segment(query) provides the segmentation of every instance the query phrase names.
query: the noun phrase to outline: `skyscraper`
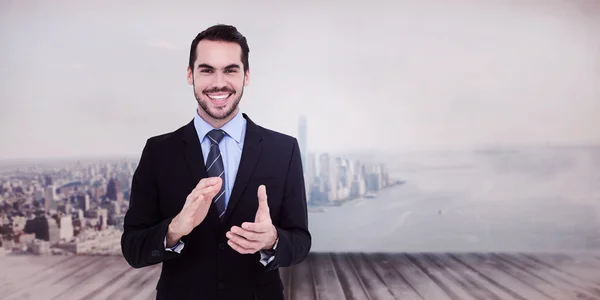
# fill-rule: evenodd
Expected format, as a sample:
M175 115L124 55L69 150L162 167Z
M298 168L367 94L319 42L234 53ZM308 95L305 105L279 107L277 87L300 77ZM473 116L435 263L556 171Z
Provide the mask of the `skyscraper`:
M298 142L299 144L303 170L306 172L306 166L307 144L307 124L306 117L304 116L300 116L298 126Z
M48 212L57 208L56 202L57 198L56 191L54 185L50 185L45 188L45 194L44 192L45 200L45 210Z

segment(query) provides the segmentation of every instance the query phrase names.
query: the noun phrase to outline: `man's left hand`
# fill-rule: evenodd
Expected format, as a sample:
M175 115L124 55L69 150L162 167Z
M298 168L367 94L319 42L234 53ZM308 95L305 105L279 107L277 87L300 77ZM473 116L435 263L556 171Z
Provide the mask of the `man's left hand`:
M272 249L277 239L277 231L272 222L270 217L270 213L267 200L266 187L262 184L258 189L258 198L259 206L255 218L255 222L244 222L241 227L237 226L233 226L229 232L227 232L228 243L233 249L242 254L252 254L264 249Z

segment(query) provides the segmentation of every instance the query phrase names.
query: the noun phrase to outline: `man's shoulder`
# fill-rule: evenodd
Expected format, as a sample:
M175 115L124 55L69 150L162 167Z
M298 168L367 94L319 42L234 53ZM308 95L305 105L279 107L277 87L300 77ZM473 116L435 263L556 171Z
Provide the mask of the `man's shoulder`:
M174 130L167 132L162 133L148 137L146 142L148 146L155 147L162 147L175 145L183 139L185 129L191 124L186 124Z
M283 146L285 145L292 146L297 143L297 139L293 136L262 126L256 125L262 136L270 145L278 145Z

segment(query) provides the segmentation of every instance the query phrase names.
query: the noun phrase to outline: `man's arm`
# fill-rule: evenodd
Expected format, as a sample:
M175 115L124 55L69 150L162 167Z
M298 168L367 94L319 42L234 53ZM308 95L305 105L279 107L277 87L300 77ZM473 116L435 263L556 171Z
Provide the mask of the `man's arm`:
M167 231L172 218L164 219L159 219L159 209L157 184L153 166L155 161L152 155L151 144L152 140L148 139L144 147L139 164L133 176L130 197L129 207L124 219L124 231L121 238L121 242L122 252L126 261L134 268L140 268L159 263L164 261L182 255L177 251L166 251L165 239L167 235Z
M287 267L302 262L306 257L310 251L312 240L308 227L307 201L306 197L304 177L299 146L295 138L284 190L284 198L282 202L279 224L274 224L277 231L278 241L274 257L267 266L271 270L280 267Z

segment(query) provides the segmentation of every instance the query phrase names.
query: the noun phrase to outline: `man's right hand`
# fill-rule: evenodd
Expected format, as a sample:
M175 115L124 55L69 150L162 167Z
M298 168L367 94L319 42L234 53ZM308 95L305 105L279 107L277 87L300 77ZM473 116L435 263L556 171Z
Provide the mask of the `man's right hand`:
M203 221L217 192L221 190L222 181L220 177L213 177L211 178L203 178L187 197L184 206L178 215L174 217L169 225L167 235L167 247L173 247L179 239L188 234Z

